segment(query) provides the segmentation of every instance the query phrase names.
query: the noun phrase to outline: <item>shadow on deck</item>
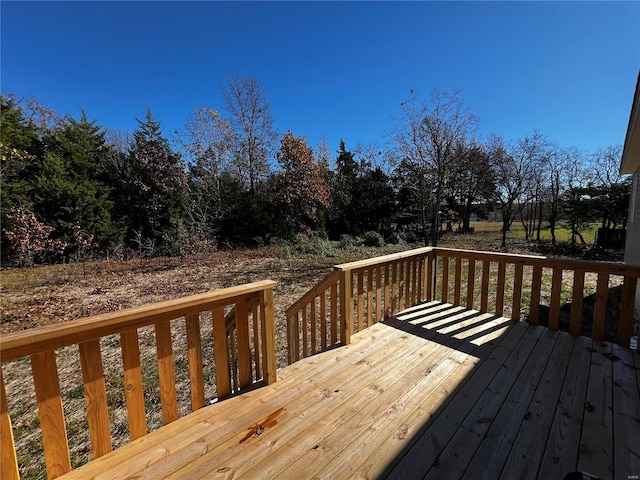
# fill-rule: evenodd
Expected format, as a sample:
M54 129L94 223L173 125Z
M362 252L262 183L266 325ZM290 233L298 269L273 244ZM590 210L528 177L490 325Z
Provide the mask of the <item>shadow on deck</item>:
M568 334L438 302L417 305L354 335L351 344L308 357L278 371L278 382L201 409L67 474L64 478L357 478L457 479L464 478L527 478L560 479L573 470L587 471L603 479L623 478L640 473L640 356L617 345Z

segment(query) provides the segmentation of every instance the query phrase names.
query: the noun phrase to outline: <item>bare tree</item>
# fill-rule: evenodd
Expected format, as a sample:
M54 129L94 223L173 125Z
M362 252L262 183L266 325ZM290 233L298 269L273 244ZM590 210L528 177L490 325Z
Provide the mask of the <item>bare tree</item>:
M457 146L455 179L452 183L453 189L452 196L457 207L462 230L466 232L471 231L470 222L472 212L477 202L486 203L494 197L495 187L489 157L484 146L473 140L467 143L461 143Z
M319 141L315 151L314 156L316 164L326 171L330 169L333 162L332 157L326 138L322 136Z
M536 178L536 173L541 167L544 155L544 148L546 143L543 138L538 132L534 132L531 136L527 136L511 146L506 145L501 137L492 134L488 148L497 189L495 194L499 209L502 215L502 230L501 248L506 249L506 236L516 216L533 197Z
M359 165L359 172L361 173L371 171L378 167L385 171L385 158L383 154L382 149L376 142L372 142L365 144L357 144L353 152L356 161Z
M253 192L258 181L264 178L268 172L269 168L268 162L278 138L277 133L274 129L270 106L263 89L255 77L239 77L233 74L226 85L221 86L225 101L229 124L232 132L232 158L235 172L241 182Z
M111 129L106 129L105 136L105 140L109 147L105 153L101 158L101 168L109 173L110 177L118 179L121 183L130 182L132 179L132 166L128 154L134 146L134 139L132 133L126 131Z
M565 205L564 209L567 216L566 220L571 232L571 241L572 247L575 247L577 237L584 246L586 243L580 231L580 227L585 223L585 216L589 219L584 210L589 210L588 202L586 202L586 193L588 182L588 167L587 167L584 153L576 149L572 149L565 158L562 165L563 173L563 182L565 190L563 197Z
M628 200L628 193L630 190L630 176L620 174L620 164L622 152L622 148L619 144L598 150L594 155L593 160L595 167L595 179L594 186L599 194L599 211L603 228L615 228L618 223L622 223L623 227L626 225L626 216Z
M228 122L217 112L210 108L196 108L194 112L187 120L183 130L176 132L178 142L183 148L189 159L189 199L186 210L188 221L197 241L204 243L204 248L209 248L215 245L219 221L222 215L222 199L220 179L220 175L230 164L230 150L229 145L233 138Z
M404 168L411 172L414 179L412 187L416 192L421 204L422 225L425 236L425 243L428 243L427 217L430 216L430 229L432 244L436 246L440 227L440 214L444 199L448 192L455 167L455 152L457 144L473 132L477 124L477 119L456 92L451 94L434 90L431 95L429 102L418 103L412 90L408 101L402 102L402 112L400 118L396 119L396 128L392 135L392 139L395 145L396 157ZM426 211L431 204L431 212Z
M622 151L622 147L619 145L613 145L598 150L594 155L595 176L599 183L604 186L609 187L622 181L624 175L620 174L620 162Z

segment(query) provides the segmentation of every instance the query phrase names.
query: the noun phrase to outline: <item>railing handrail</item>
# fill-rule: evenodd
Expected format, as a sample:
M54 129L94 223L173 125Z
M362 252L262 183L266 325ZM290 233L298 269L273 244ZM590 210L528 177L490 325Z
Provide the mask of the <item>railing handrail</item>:
M549 306L550 328L558 329L564 273L566 281L574 283L570 286L572 298L570 332L579 335L582 321L585 274L597 275L596 297L592 333L594 339L603 339L608 297L608 285L612 276L623 276L619 313L617 342L627 346L632 330L632 320L636 287L640 277L640 266L609 262L580 260L564 258L435 247L423 247L333 266L334 277L328 276L287 309L290 361L298 360L300 351L305 355L316 353L318 342L316 336L319 330L321 343L326 339L328 317L332 326L339 321L340 343L348 344L355 323L358 329L364 328L401 308L407 300L429 301L435 299L440 290L440 300L473 309L475 300L479 299L479 311L488 312L491 291L495 293L495 315L502 316L505 312L505 301L511 302L511 314L514 319L522 319L523 302L529 302L527 321L537 324L540 313L540 298L542 291L542 277L551 278ZM476 262L482 263L481 285L475 281ZM333 310L327 315L327 305L334 307L339 304L338 316ZM301 327L303 332L301 349L297 331ZM491 270L493 265L496 269L496 278L492 281ZM527 292L531 296L527 301L523 297ZM464 290L466 301L460 298ZM453 295L449 301L449 288ZM509 289L514 291L506 298Z
M338 282L340 277L338 271L331 271L328 275L303 295L299 300L286 309L285 314L288 319L294 312L295 312L308 303L321 292L325 290L333 284Z
M357 261L336 265L332 268L337 271L345 271L354 270L371 266L373 265L387 263L415 256L419 256L434 251L434 247L422 247L420 248L405 251L372 258L363 260Z
M173 319L212 308L233 298L256 294L263 290L276 287L276 281L267 280L216 290L209 292L117 311L74 320L57 324L4 334L0 338L0 353L2 362L92 340L131 329L154 324L160 321Z
M433 249L436 254L440 252L448 252L458 257L480 259L489 259L497 262L514 263L520 263L528 265L546 267L550 268L557 267L567 269L575 269L584 271L609 273L615 275L640 277L640 266L601 261L592 261L552 257L528 255L481 251L456 249L437 247Z

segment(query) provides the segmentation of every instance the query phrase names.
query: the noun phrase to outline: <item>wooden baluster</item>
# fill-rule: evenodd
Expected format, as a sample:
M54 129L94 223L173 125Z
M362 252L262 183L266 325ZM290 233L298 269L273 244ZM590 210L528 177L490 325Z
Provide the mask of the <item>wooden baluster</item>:
M321 332L321 347L322 351L326 350L327 346L327 322L326 299L326 290L323 290L320 295L320 310Z
M416 275L417 281L417 303L423 302L425 300L426 296L424 292L425 288L424 286L425 256L420 256L417 265Z
M371 326L373 323L373 273L374 271L372 267L367 268L367 303L366 307L367 315L367 326Z
M277 380L275 334L274 312L273 289L267 289L261 291L259 295L260 309L260 317L262 321L261 329L262 339L263 365L263 380L268 385L273 383Z
M424 281L425 288L424 297L426 301L434 301L434 270L435 254L431 251L426 259L426 266L424 274L425 276L425 283Z
M261 323L259 306L259 302L253 302L252 305L253 337L253 343L255 366L255 375L257 380L263 378L263 372L262 361L263 357L262 352L262 346L263 344L261 334Z
M12 427L9 411L5 387L2 372L0 369L0 434L1 438L0 445L0 478L8 480L19 480L19 472Z
M398 266L396 261L391 264L391 304L390 315L394 315L397 311L398 302L397 304L398 280L397 276L398 272Z
M490 266L491 262L488 260L483 260L482 278L481 285L481 302L480 311L484 313L488 312L488 305L489 283Z
M251 386L253 379L251 364L251 354L247 300L243 299L235 304L236 310L236 326L238 350L238 359L239 383L240 389Z
M229 351L228 355L230 366L230 374L232 381L232 391L236 393L240 390L238 367L237 340L237 330L235 327L235 321L234 323L234 327L227 332L228 338L227 343L229 347Z
M301 317L302 311L296 312L295 321L293 325L294 326L295 344L295 359L296 361L301 358L300 353L301 355L300 344L300 337Z
M419 270L418 265L420 259L412 259L411 264L412 269L411 272L412 279L411 284L411 306L416 305L420 300L420 290L421 292L420 277L416 274Z
M79 349L81 364L89 430L92 448L93 458L97 458L112 451L112 446L107 404L105 381L99 340L95 339L79 344Z
M140 360L140 355L138 335L137 329L134 328L121 333L121 346L122 350L125 390L130 440L134 440L147 434L146 417L144 398L144 393Z
M384 267L384 307L383 305L384 311L384 317L386 318L391 316L392 312L390 299L391 283L391 264L387 263Z
M330 296L331 300L331 345L335 345L339 339L337 334L338 330L338 287L337 283L334 283L331 287L331 292Z
M314 296L311 302L310 307L310 340L311 344L310 349L310 353L313 354L317 352L317 320L316 315L317 317L316 297Z
M357 273L357 311L356 315L357 319L357 331L363 330L364 314L364 291L363 274L362 270Z
M441 296L441 300L444 304L448 302L449 282L449 255L443 257L442 266L442 281Z
M580 335L583 309L584 285L584 279L585 271L576 269L574 272L571 310L570 319L569 332L576 336Z
M404 293L405 287L405 273L404 262L402 259L398 261L397 281L398 287L397 292L398 296L397 311L402 311L405 307L405 297Z
M289 365L293 363L298 359L296 354L298 338L295 336L294 332L293 321L297 322L298 313L297 312L288 317L286 327L287 325L288 351L288 363Z
M70 471L71 467L66 430L55 355L54 351L50 350L30 356L35 389L37 399L45 462L47 471L48 479L54 479Z
M608 294L609 274L602 272L598 273L596 292L596 300L594 310L592 333L592 338L597 341L604 341L606 312L607 310Z
M176 396L175 377L174 362L172 350L172 344L171 327L169 319L155 324L156 344L158 369L161 399L163 423L165 425L174 421L178 418L178 413Z
M540 298L540 294L542 277L542 267L536 264L533 268L532 280L531 289L531 296L530 307L529 311L528 322L533 325L538 325L539 319Z
M214 346L214 354L216 373L216 380L217 396L220 400L231 395L232 390L230 372L231 368L225 323L224 306L213 307L212 314Z
M353 303L352 280L351 271L342 271L341 277L340 294L340 308L341 312L340 319L341 326L340 331L340 340L343 345L347 345L351 343L351 334L353 330Z
M376 268L376 305L374 321L375 323L384 319L384 315L382 311L382 268L380 264Z
M553 267L553 273L551 291L549 316L548 325L550 329L555 330L559 329L559 323L560 303L562 288L562 278L563 270L559 267Z
M462 264L463 260L462 257L455 257L455 268L454 291L454 305L460 305L461 294L462 272Z
M467 292L466 307L468 309L473 309L474 304L475 276L475 259L471 258L468 262Z
M515 267L514 278L513 300L512 305L512 315L511 317L513 320L520 321L521 313L522 290L523 278L523 263L517 263L513 266Z
M200 321L198 313L185 316L187 339L188 357L192 410L195 411L203 407L205 404L204 379L201 343Z
M411 281L412 283L411 274L411 259L407 259L403 261L404 269L404 275L403 277L405 282L404 297L403 309L407 308L412 306L411 301L410 295L411 291Z
M308 322L307 309L307 305L303 305L301 313L302 313L302 335L303 345L302 352L303 358L307 358L309 356L308 347Z
M506 273L506 262L502 261L498 263L497 291L496 298L496 316L502 316L504 311L505 284Z
M637 278L635 277L625 276L623 286L619 313L620 317L619 322L617 343L627 349L630 345L630 341L632 334L633 321L634 303L636 290Z

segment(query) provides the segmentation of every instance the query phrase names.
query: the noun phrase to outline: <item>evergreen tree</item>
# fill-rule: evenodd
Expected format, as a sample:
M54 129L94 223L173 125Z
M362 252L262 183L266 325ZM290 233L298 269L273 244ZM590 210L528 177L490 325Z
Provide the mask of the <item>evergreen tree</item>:
M129 238L135 239L145 238L155 242L157 249L152 253L173 255L181 253L185 234L184 225L184 209L187 196L187 180L184 163L180 154L172 150L167 139L162 136L161 123L155 120L149 108L144 121L137 119L139 125L133 135L133 144L130 154L132 181L130 188L134 189L130 194Z
M329 233L331 237L338 238L343 234L354 234L353 222L357 214L353 208L353 197L358 170L358 165L354 158L353 153L347 150L345 143L341 138L336 161L336 170L330 185L330 202L331 206L329 214Z
M33 189L30 180L39 172L44 149L44 145L41 139L41 133L34 123L27 119L18 100L13 95L2 95L0 111L0 222L2 226L1 247L3 258L6 258L6 253L10 251L11 242L5 233L15 224L15 218L10 216L10 211L32 203L32 193Z
M108 149L103 129L94 121L90 121L83 110L79 121L69 116L64 119L55 133L47 139L49 147L44 159L42 173L36 178L35 191L36 207L46 221L55 227L57 236L73 247L78 248L75 244L78 227L84 236L92 236L97 246L107 248L122 241L122 232L114 228L111 219L112 202L108 199L109 191L101 172L102 160Z

